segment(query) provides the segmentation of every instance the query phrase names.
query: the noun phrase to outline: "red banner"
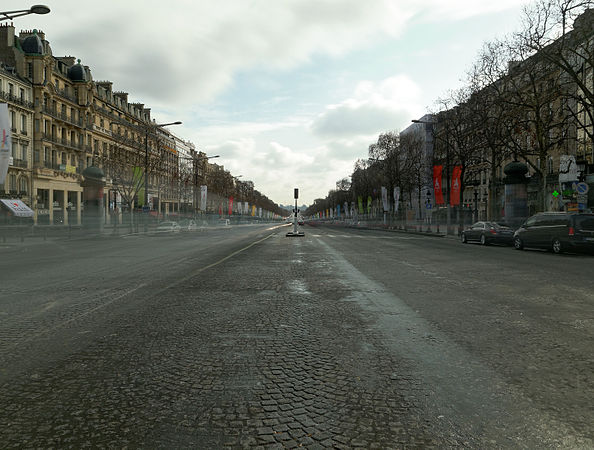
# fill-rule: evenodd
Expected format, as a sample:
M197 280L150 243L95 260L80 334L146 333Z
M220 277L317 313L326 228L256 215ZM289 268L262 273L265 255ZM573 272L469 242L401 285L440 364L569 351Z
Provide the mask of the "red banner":
M450 203L453 207L460 204L461 176L462 168L461 166L455 166L453 169L452 179L451 184L451 188Z
M234 198L232 197L230 197L229 200L228 215L230 216L232 215L232 211Z
M433 166L433 183L435 199L435 204L438 205L444 204L444 202L441 184L442 178L442 172L443 166L439 165L440 166Z

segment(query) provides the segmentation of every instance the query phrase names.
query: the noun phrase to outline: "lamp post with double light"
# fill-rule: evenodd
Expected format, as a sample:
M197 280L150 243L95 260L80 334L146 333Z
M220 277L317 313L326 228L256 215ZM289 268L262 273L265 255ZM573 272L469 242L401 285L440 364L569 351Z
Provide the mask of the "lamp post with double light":
M149 124L145 126L145 156L144 179L144 208L148 207L148 182L149 160L149 153L148 140L149 132L153 131L153 132L162 127L174 125L179 125L183 123L181 121L172 122L161 124Z
M33 5L28 9L9 11L4 11L0 12L0 21L9 20L26 15L33 14L37 14L41 15L50 13L50 8L45 5Z
M219 155L206 156L195 156L193 153L192 156L188 158L179 158L193 162L194 180L194 196L193 194L194 204L193 206L194 210L195 215L199 208L198 197L198 162L203 161L207 161L210 159L219 158Z

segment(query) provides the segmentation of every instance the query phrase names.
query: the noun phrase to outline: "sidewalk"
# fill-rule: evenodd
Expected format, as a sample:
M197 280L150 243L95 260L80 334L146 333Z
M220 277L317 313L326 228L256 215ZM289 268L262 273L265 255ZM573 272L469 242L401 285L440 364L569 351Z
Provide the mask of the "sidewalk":
M317 221L309 222L309 226L321 225L357 229L382 231L398 233L421 235L426 237L445 238L458 240L459 236L457 230L457 225L450 224L450 234L445 235L445 225L431 224L406 224L406 227L393 225L385 225L381 222L365 221L344 221L330 220L328 221Z

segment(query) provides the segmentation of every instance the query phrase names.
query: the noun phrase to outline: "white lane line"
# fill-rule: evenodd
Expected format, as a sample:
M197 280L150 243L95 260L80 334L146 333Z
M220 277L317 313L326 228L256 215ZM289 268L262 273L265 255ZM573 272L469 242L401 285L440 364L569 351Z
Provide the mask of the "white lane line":
M124 292L108 301L77 315L52 327L46 329L37 333L31 335L26 338L7 346L8 349L13 348L21 344L25 343L54 331L70 323L88 315L113 303L147 285L146 283L142 283L137 286Z

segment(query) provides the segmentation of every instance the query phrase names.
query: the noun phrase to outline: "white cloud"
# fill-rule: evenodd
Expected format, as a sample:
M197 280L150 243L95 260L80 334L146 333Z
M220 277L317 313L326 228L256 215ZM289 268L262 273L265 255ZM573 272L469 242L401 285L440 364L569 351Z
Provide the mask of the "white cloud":
M353 97L345 100L338 104L328 106L325 111L318 115L311 124L311 130L319 136L329 138L339 138L376 135L384 131L400 128L412 117L419 112L416 104L420 95L420 89L414 82L404 75L398 75L376 83L369 81L362 81L356 86Z
M505 0L491 1L447 0L423 0L422 4L418 1L417 16L426 22L445 21L468 19L475 16L504 11L510 9L516 9L519 4L527 4L532 0Z
M172 100L178 103L202 102L213 98L230 84L236 71L259 67L285 69L294 67L317 54L341 55L356 47L362 47L375 38L386 34L394 36L402 31L410 14L388 0L375 1L373 7L358 0L287 0L280 2L265 0L206 1L194 2L127 1L105 0L100 8L83 8L72 0L56 0L52 5L52 13L42 18L35 18L36 28L42 24L55 55L73 54L91 66L94 77L111 79L117 88L130 91L133 95L155 106L165 105Z

